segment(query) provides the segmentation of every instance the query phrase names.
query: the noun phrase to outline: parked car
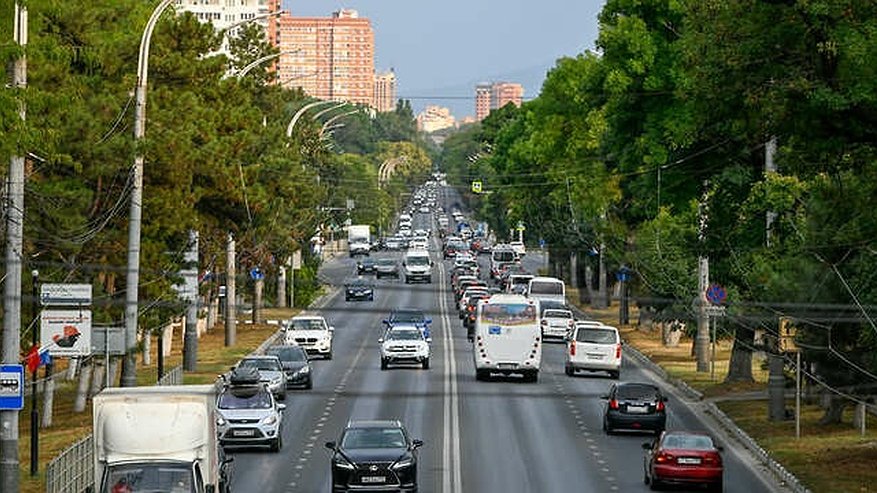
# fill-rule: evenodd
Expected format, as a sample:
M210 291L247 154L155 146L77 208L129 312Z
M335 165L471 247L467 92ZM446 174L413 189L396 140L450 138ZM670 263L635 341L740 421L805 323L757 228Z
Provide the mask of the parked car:
M333 491L383 491L388 489L406 493L414 493L418 490L417 469L417 449L423 445L422 440L411 440L406 429L399 421L349 421L338 442L326 442L325 447L332 451L331 462L331 479Z
M607 401L604 411L603 424L604 431L610 434L617 430L640 431L648 431L659 434L666 428L666 405L667 399L656 385L644 383L625 382L614 384L602 399Z
M374 301L374 293L375 285L362 279L354 279L356 280L351 280L345 283L345 301L353 301L357 300Z
M666 431L653 443L644 443L642 446L645 451L644 462L644 481L654 491L665 485L707 485L712 491L719 492L723 491L723 463L721 455L723 448L717 445L709 435L682 431Z
M287 407L283 404L277 403L272 393L260 380L258 371L251 367L240 367L230 373L216 401L216 431L222 447L243 446L269 446L272 452L279 452L282 447L283 412Z
M384 277L392 277L399 280L400 275L398 262L392 258L382 258L377 260L375 270L376 279L380 279Z
M260 381L265 384L278 400L286 400L287 378L280 361L277 356L269 355L252 355L242 359L236 366L244 368L249 367L255 368L258 372L260 377Z
M334 327L329 326L324 317L317 315L301 315L293 317L287 324L284 332L286 344L292 344L299 345L310 354L318 354L322 356L326 359L332 359L333 339Z
M604 325L594 326L590 324L581 324L577 323L567 341L567 355L565 367L565 373L569 376L573 376L578 371L607 371L613 379L619 379L622 363L622 344L618 330L614 327Z
M413 363L421 365L423 369L428 369L430 365L431 350L429 345L430 339L424 337L423 331L414 324L397 324L388 328L382 338L378 339L380 344L381 369L386 370L390 364L407 363Z
M306 351L298 345L274 345L267 348L264 354L277 356L280 361L287 378L287 387L301 386L306 389L311 389L313 385L312 369L310 365Z

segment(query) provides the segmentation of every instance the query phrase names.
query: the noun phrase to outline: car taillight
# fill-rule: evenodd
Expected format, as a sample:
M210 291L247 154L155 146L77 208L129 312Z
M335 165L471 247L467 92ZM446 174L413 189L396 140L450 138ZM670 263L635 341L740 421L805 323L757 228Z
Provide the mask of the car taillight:
M615 410L619 409L619 404L617 400L615 399L611 399L608 404L609 404L610 409L615 409Z
M575 341L571 341L570 344L570 356L575 356L576 354L576 343Z
M718 453L712 453L705 456L702 462L707 465L717 466L722 464L721 458Z
M665 452L659 452L655 457L655 462L658 463L668 463L673 461L674 460L674 456Z
M617 344L616 349L615 359L621 358L622 350L622 346L621 344Z
M549 325L548 324L547 320L543 319L541 322L541 325L545 326Z
M663 401L659 400L656 405L656 411L661 412L665 410L665 405Z

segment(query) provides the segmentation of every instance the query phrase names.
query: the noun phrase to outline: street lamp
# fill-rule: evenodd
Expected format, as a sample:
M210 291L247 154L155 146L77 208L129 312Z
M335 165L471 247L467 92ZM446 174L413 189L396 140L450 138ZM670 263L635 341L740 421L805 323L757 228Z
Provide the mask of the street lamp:
M292 137L292 131L297 122L304 114L306 112L312 108L327 104L334 103L336 102L332 101L324 100L320 100L308 104L304 106L298 110L290 121L287 128L286 134L288 139Z
M162 14L175 0L162 0L152 13L143 32L139 50L137 80L135 95L135 120L134 127L135 155L133 169L133 184L131 192L129 222L126 283L125 326L126 354L122 371L121 386L126 387L136 386L136 358L133 351L137 343L140 246L141 233L143 176L144 156L140 145L145 135L147 82L148 76L148 60L151 37L158 20Z
M278 53L267 55L255 60L243 68L240 72L234 75L239 79L245 77L249 72L259 65L265 62L281 56L286 55L294 54L301 51L301 49L296 49L296 50L280 52Z

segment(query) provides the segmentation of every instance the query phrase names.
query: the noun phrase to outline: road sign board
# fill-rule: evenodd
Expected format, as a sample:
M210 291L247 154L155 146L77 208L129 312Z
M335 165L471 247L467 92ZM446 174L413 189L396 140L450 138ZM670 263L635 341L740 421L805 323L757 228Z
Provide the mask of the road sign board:
M713 284L707 289L706 293L706 297L709 302L715 305L720 305L724 303L727 299L727 293L725 289L721 286L717 284Z
M478 194L482 192L482 183L480 180L476 180L471 182L471 188L472 192Z
M292 257L291 264L292 269L301 269L302 263L302 259L301 250L298 250L293 253Z
M92 286L89 284L71 284L65 283L61 284L49 283L45 283L41 285L40 300L42 305L59 306L73 306L90 305L92 301Z
M63 357L76 356L87 356L91 354L91 329L92 319L90 310L47 310L41 312L41 322L40 339L42 348L48 348L50 355Z
M259 267L255 267L250 270L250 275L251 279L256 280L260 280L264 279L264 274Z
M94 354L124 355L126 351L124 327L93 327L92 331L91 346L93 355Z
M705 309L707 316L714 317L720 317L726 315L726 307L722 306L712 305L706 305Z
M21 365L0 365L0 410L21 410L24 406L24 367Z

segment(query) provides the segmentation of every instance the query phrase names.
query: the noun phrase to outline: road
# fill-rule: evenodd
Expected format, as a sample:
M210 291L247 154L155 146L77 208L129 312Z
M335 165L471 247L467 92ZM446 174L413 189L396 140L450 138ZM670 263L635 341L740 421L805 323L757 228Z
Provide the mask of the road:
M313 391L290 391L285 417L284 448L278 455L259 450L235 452L233 492L331 492L328 452L323 442L335 440L349 419L401 419L413 437L425 440L419 456L420 492L625 492L649 490L642 482L642 443L651 439L647 436L606 436L601 430L602 402L599 398L613 381L603 377L588 376L568 377L563 373L564 344L545 344L540 382L533 384L510 379L476 383L469 342L456 314L447 281L447 264L439 259L436 242L436 267L433 284L408 286L396 280L378 280L375 302L344 302L343 293L335 293L319 310L335 328L335 358L330 361L316 360ZM393 307L419 307L432 315L432 366L428 371L415 367L380 371L378 341L382 320ZM775 491L754 468L730 450L725 453L726 492L755 493ZM668 420L668 429L704 429L704 423L671 392ZM350 258L336 258L325 265L322 276L339 285L355 271L355 264ZM626 359L621 380L655 382L658 378ZM543 261L534 253L524 258L533 271ZM427 215L415 216L415 230L431 219Z

